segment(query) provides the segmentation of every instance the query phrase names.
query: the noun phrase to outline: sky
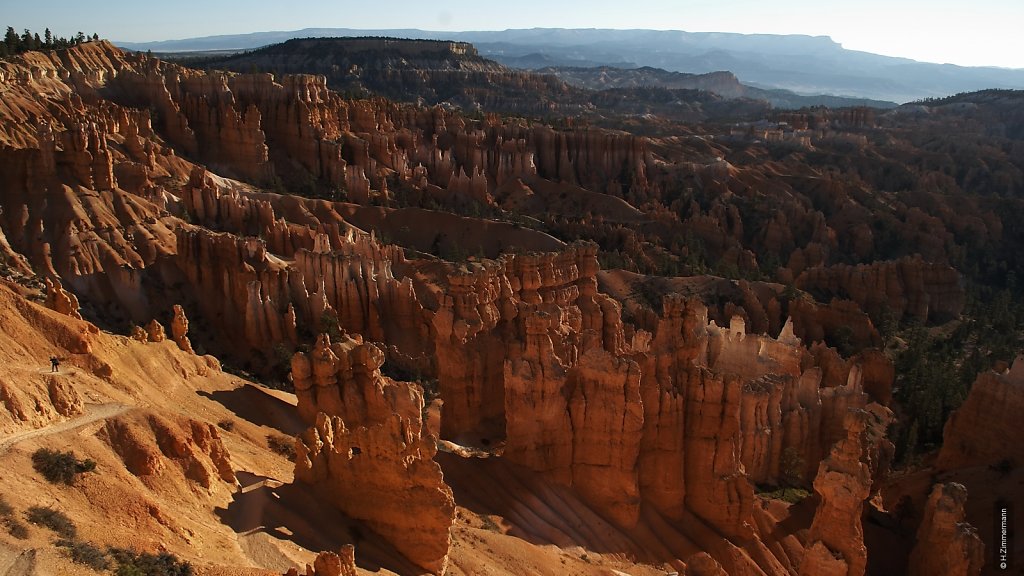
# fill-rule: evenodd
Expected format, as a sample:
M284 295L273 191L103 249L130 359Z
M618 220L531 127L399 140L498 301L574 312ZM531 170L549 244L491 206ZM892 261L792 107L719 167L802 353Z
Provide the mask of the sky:
M113 40L137 42L266 31L324 27L368 29L403 28L448 31L546 27L553 28L639 28L709 32L825 35L850 49L929 62L1024 68L1024 0L774 0L516 0L512 2L419 0L277 0L216 1L182 0L151 2L132 0L56 0L28 1L2 0L2 25L41 32L48 27L58 36L71 36L78 30Z

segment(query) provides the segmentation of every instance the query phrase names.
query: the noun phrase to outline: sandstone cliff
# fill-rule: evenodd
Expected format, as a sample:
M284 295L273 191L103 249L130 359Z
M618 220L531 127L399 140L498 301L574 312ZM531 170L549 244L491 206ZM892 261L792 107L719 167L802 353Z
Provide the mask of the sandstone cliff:
M943 321L957 317L963 309L965 302L965 295L959 275L952 267L927 263L918 257L869 265L820 267L810 268L802 272L794 284L801 289L851 299L874 317L879 317L885 311L899 319L905 316L921 321Z
M867 550L864 545L861 519L863 506L870 493L871 477L869 465L861 461L864 455L864 436L866 428L866 415L862 412L850 412L846 420L847 437L836 444L828 458L822 462L814 482L814 489L821 499L808 535L808 547L800 567L800 573L806 575L862 576L866 569Z
M924 575L950 575L967 576L980 574L984 559L984 547L974 527L965 522L964 506L967 499L967 491L962 485L952 483L935 486L925 506L922 521L917 534L917 543L911 555L908 572L911 576Z
M1010 369L1000 373L988 371L979 375L962 406L950 416L946 423L943 434L943 442L936 464L937 469L947 470L982 465L993 465L1004 459L1017 462L1024 462L1024 448L1019 441L1016 433L1018 416L1024 408L1024 358L1018 356Z
M297 354L292 363L301 414L314 425L297 440L296 479L315 488L323 497L349 516L362 521L393 544L397 550L415 564L432 573L444 574L447 564L455 507L451 490L444 482L440 467L432 460L436 450L433 437L423 437L422 413L423 403L422 392L408 383L394 382L379 373L384 356L377 348L356 338L332 345L327 335L322 335L311 355Z

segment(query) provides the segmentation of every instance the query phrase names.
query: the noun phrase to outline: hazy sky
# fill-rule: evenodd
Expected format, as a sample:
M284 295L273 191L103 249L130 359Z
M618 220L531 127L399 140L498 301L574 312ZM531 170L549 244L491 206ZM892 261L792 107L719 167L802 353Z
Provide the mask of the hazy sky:
M162 2L118 0L87 2L80 0L2 1L5 5L2 12L3 25L42 32L46 26L62 37L80 30L113 40L142 41L316 27L379 28L417 28L431 30L494 30L541 27L584 28L639 28L752 33L828 35L847 48L932 62L1024 68L1024 0L849 0L841 3L828 0L516 0L512 1L348 0L169 0Z

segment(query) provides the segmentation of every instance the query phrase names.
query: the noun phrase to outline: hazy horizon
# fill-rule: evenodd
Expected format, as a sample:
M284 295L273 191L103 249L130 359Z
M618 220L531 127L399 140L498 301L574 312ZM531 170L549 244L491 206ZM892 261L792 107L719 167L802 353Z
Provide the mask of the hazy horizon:
M48 27L57 35L68 36L80 31L121 42L144 42L273 31L293 31L307 28L416 29L445 32L543 28L592 28L670 30L751 34L794 34L829 37L844 48L935 63L1024 69L1024 37L1016 30L1024 19L1024 3L1013 0L979 0L970 4L948 0L894 2L879 0L824 5L813 0L788 0L770 5L756 0L737 0L732 2L649 0L637 0L626 5L605 0L557 3L521 0L512 11L508 6L494 7L458 0L439 6L405 0L395 0L382 9L375 5L323 0L301 0L289 3L254 0L250 2L203 2L183 0L174 4L149 5L123 0L110 0L101 7L84 12L81 3L60 0L44 3L20 3L7 8L4 25L39 32Z

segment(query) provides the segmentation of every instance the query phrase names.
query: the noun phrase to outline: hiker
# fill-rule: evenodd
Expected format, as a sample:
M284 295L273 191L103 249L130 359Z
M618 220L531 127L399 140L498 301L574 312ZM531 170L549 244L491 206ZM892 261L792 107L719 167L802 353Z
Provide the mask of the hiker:
M51 368L51 373L55 372L59 372L59 368L58 368L60 363L58 358L54 356L50 358Z

